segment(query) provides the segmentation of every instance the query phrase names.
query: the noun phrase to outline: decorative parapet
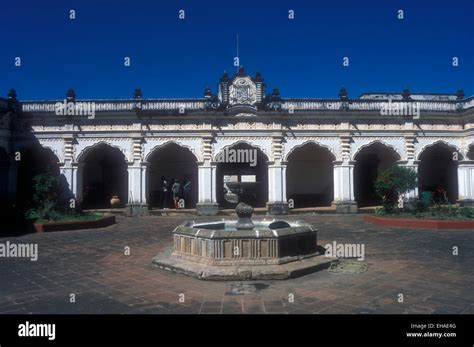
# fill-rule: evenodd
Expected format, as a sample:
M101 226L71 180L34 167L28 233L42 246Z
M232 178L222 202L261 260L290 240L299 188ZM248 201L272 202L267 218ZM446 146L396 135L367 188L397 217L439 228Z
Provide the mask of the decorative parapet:
M205 100L195 99L197 100L141 100L141 111L179 110L181 109L188 110L205 110L206 102ZM126 111L135 111L137 100L79 100L82 102L93 102L95 105L95 112ZM23 112L55 112L55 106L57 102L63 102L61 101L26 101L21 103Z
M281 111L338 111L342 110L355 111L380 111L389 100L372 100L358 99L347 101L336 99L319 100L317 99L287 99L282 101L281 106ZM178 111L181 109L188 111L205 111L209 109L208 105L209 101L205 99L173 99L163 100L140 100L142 111ZM418 103L421 111L444 112L454 112L467 109L474 107L474 97L461 101L412 101ZM109 112L132 111L136 111L136 100L79 100L82 102L94 102L96 112ZM21 103L23 112L54 112L56 103L61 101L25 101Z
M286 99L282 107L282 109L287 111L292 110L296 111L300 110L309 111L313 110L332 111L346 109L350 111L380 111L386 104L388 100L384 101L352 100L348 102L337 100L303 100L305 99L297 100ZM454 112L460 109L465 109L474 107L474 98L473 98L465 101L466 102L434 101L416 101L420 106L420 110L426 111L443 112ZM462 104L462 108L458 106Z

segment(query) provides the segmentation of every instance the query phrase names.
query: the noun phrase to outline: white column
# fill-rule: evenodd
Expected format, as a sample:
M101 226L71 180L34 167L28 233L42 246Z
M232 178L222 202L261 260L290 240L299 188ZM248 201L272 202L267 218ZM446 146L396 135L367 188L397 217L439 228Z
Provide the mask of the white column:
M148 182L147 174L148 166L148 162L142 162L141 165L141 201L140 199L141 204L146 205L148 204L148 194L147 190Z
M334 173L333 177L334 181L334 197L333 206L334 204L338 213L357 213L357 204L354 197L354 162L334 162Z
M416 189L411 190L407 193L404 195L406 199L411 200L417 199L419 195L418 186L414 188ZM412 164L403 164L399 166L401 166L412 170L418 173L418 162L416 162Z
M74 191L76 187L75 182L75 178L73 172L74 169L73 168L71 164L71 163L66 162L62 168L61 169L61 174L65 177L68 184L68 187L71 192L71 193L75 195L75 193Z
M217 214L218 210L218 206L216 196L216 165L212 163L207 162L198 164L198 203L196 207L197 213L199 215L213 215Z
M286 194L286 164L281 164L278 163L274 164L268 164L268 196L267 209L269 214L287 214L289 210Z
M474 206L474 160L467 161L460 161L458 165L458 202L462 205L470 206Z
M140 162L135 162L128 166L128 187L129 191L128 204L135 205L141 205L145 204L143 197L146 191L145 187L145 183L143 180L144 175L143 174L143 168Z

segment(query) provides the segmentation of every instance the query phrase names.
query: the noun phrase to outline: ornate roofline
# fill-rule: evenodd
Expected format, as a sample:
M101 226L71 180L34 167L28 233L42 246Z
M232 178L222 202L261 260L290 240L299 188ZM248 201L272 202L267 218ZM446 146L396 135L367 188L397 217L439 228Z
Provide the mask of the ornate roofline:
M143 99L138 102L133 99L121 100L113 99L109 100L99 99L82 99L75 102L94 102L96 112L131 111L135 111L139 104L142 111L174 111L178 112L181 108L187 111L206 111L208 100L204 99ZM347 101L343 101L339 99L282 99L281 107L282 111L337 111L345 109L356 111L379 111L388 100L353 99ZM454 100L444 101L430 100L426 101L412 100L420 105L420 110L424 111L443 112L453 112L468 109L474 107L474 96L463 100ZM39 101L25 101L21 102L21 108L23 112L33 112L31 113L43 112L47 113L54 112L56 103L64 101L60 100L41 100Z

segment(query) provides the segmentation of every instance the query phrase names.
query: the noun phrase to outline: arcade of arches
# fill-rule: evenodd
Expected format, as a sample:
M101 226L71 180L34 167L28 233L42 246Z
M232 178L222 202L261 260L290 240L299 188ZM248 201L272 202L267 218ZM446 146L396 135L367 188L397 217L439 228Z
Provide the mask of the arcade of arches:
M335 199L336 182L334 177L336 173L335 156L326 148L316 143L310 142L293 148L282 165L284 169L283 186L283 194L288 199L293 199L295 208L306 207L331 206ZM128 162L120 150L107 144L99 144L84 152L78 160L76 196L84 208L109 208L111 196L119 196L123 208L129 201L133 181L130 175L132 164ZM150 208L174 207L170 201L170 196L163 196L163 179L167 182L169 190L172 180L180 181L181 186L188 181L190 187L186 193L185 208L195 208L200 201L200 195L203 188L198 185L202 177L201 164L191 150L173 142L154 149L146 158L146 188L143 194ZM225 182L230 177L236 187L240 187L246 200L256 207L264 207L269 200L269 195L275 180L270 178L271 166L267 156L262 150L247 143L236 143L229 148L238 149L257 150L257 165L252 167L244 163L214 163L215 170L211 173L214 178L215 185L212 192L220 208L232 208L236 203L225 198ZM444 198L453 204L460 198L459 184L458 180L465 180L465 176L460 176L463 160L474 160L474 145L469 148L466 158L452 159L456 149L441 142L425 147L415 162L419 178L419 186L414 194L430 190L435 198ZM61 171L58 159L51 150L43 148L38 145L22 153L22 161L16 162L4 149L0 149L0 174L2 181L11 183L0 188L1 202L6 201L11 192L11 184L16 180L16 204L21 206L26 205L32 195L33 176L48 171L59 176ZM379 174L396 163L403 165L397 152L385 144L375 142L360 149L354 158L353 167L354 197L359 206L374 206L380 204L374 192L374 181ZM12 180L11 166L16 166L16 175ZM246 182L244 178L252 178Z

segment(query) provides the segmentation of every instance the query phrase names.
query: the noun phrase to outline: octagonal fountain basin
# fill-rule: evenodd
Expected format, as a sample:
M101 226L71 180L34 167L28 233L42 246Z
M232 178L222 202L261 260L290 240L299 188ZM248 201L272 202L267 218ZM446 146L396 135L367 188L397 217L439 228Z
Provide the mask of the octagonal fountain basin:
M207 280L243 280L266 279L286 279L301 276L309 273L328 268L333 259L324 256L324 248L317 246L317 231L315 227L306 223L264 219L250 220L250 216L239 216L239 220L223 220L215 222L199 222L189 221L175 228L173 232L173 247L157 255L153 260L154 264L163 269Z

